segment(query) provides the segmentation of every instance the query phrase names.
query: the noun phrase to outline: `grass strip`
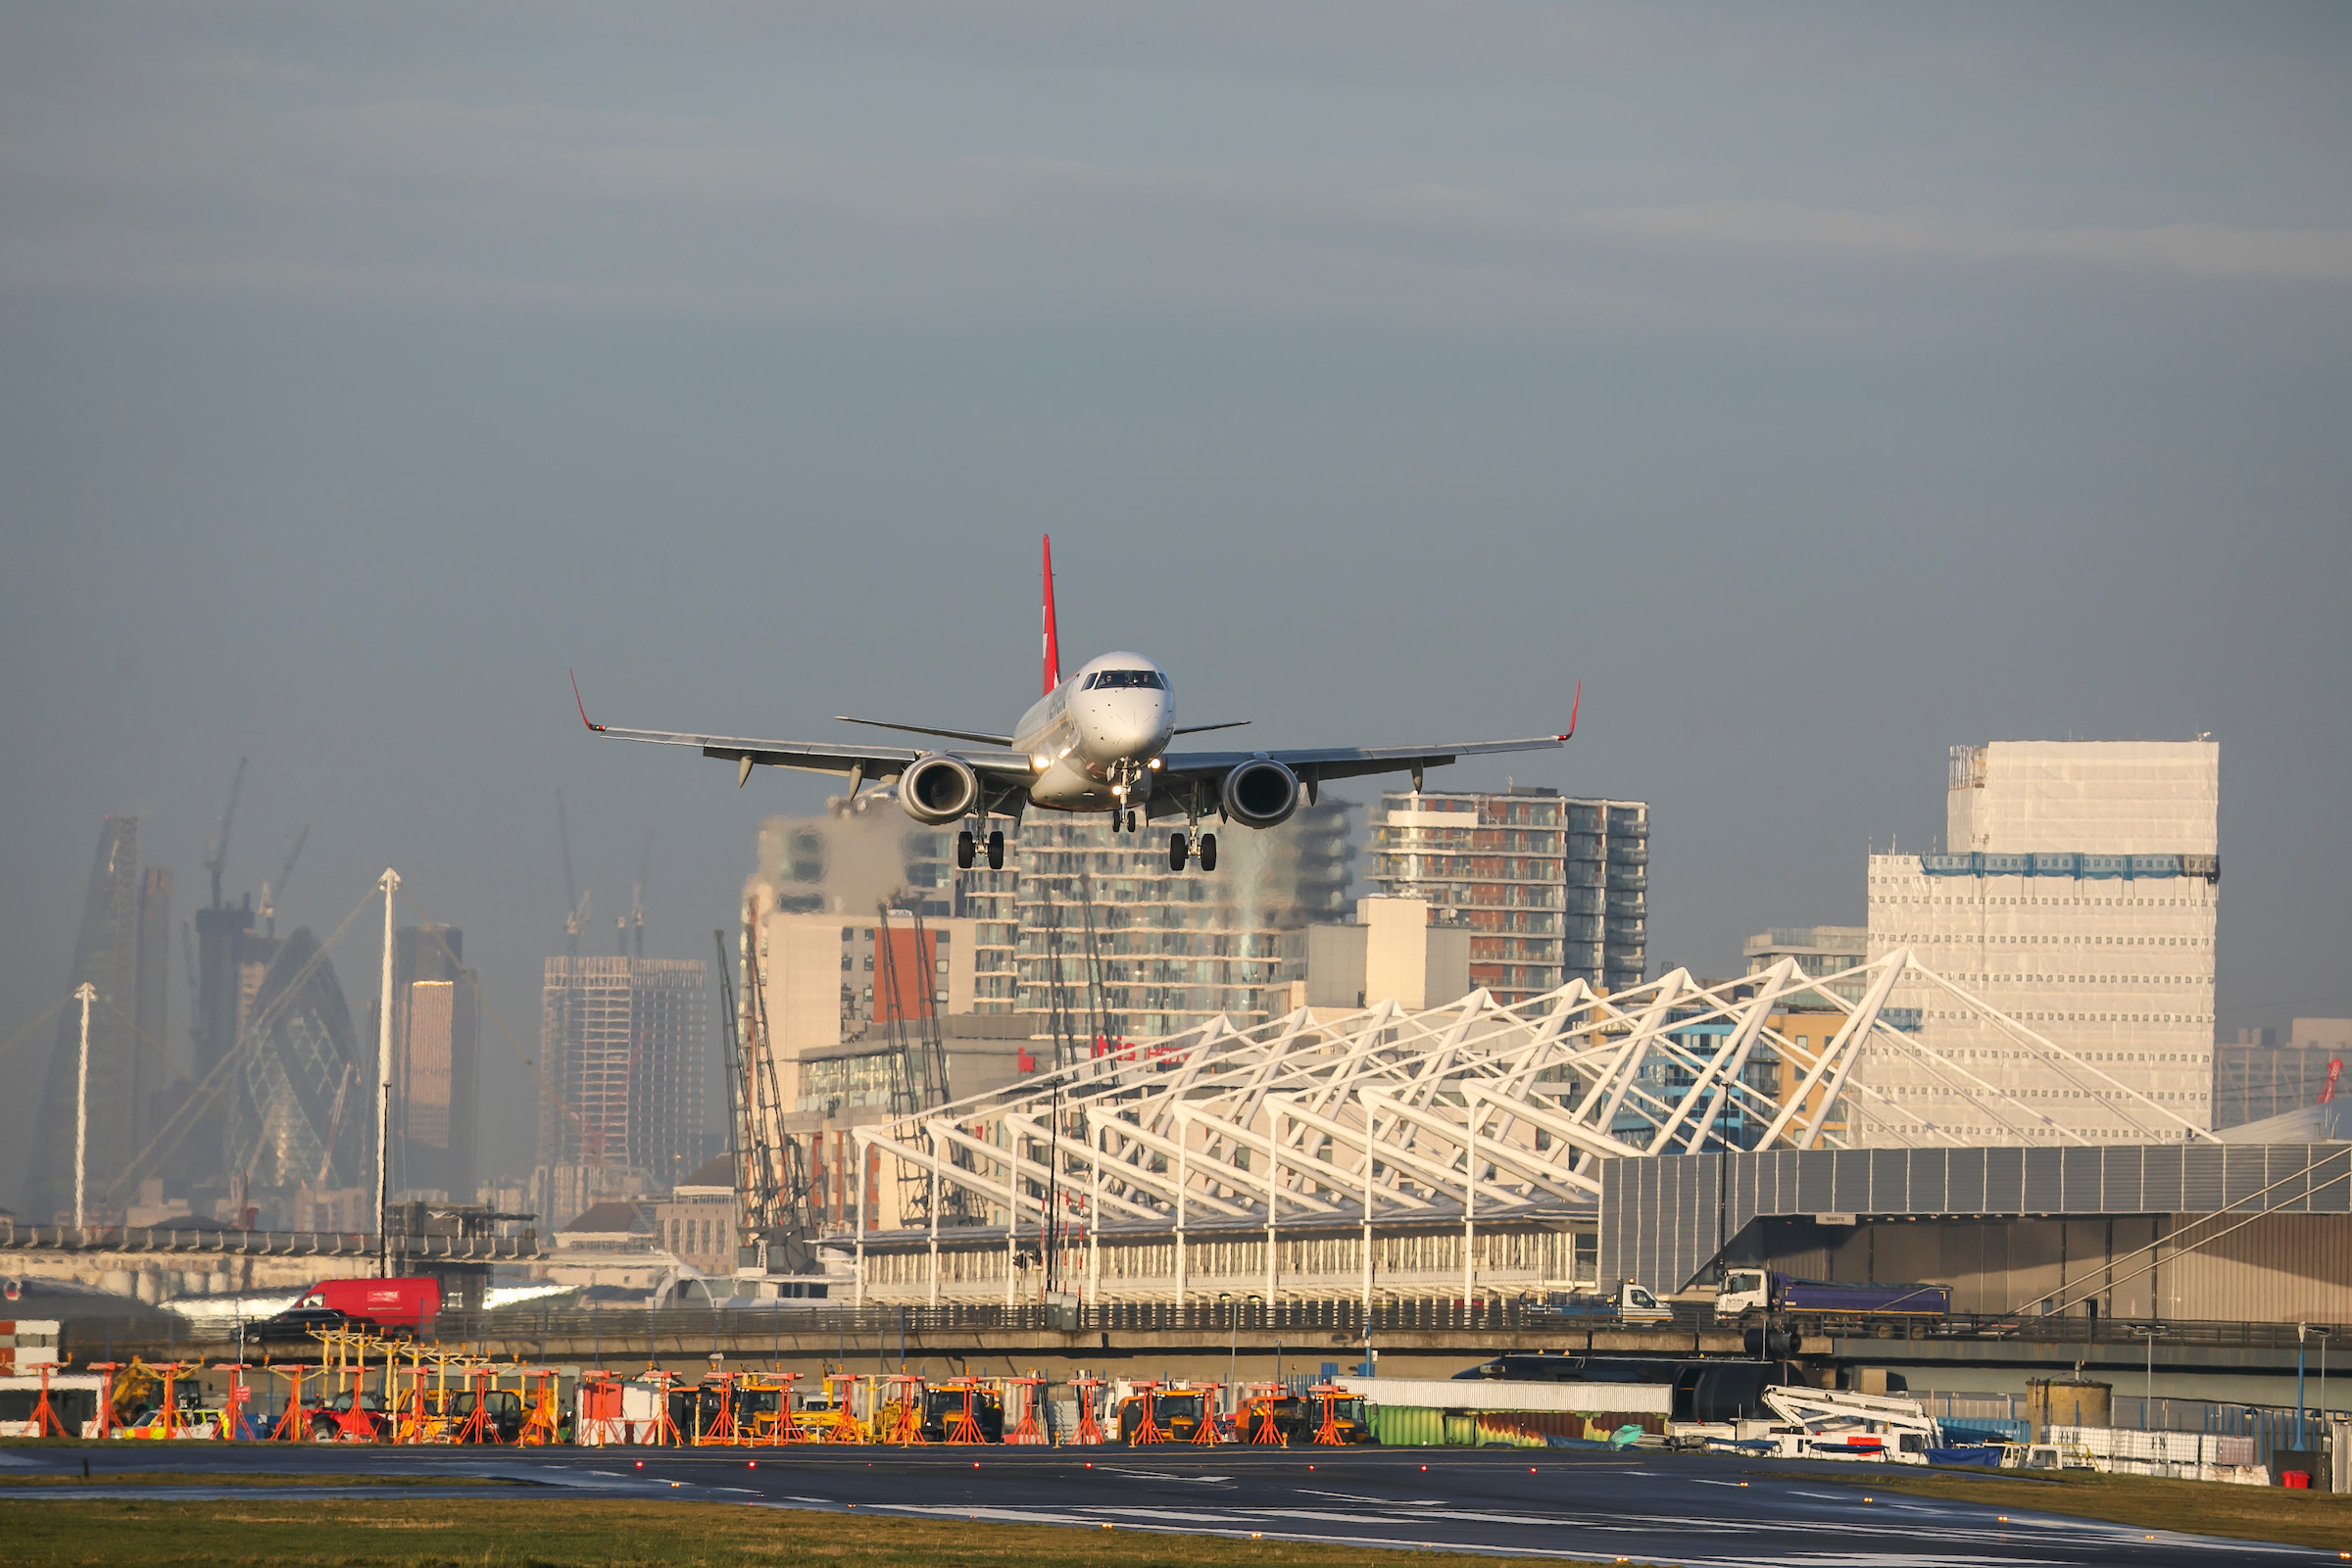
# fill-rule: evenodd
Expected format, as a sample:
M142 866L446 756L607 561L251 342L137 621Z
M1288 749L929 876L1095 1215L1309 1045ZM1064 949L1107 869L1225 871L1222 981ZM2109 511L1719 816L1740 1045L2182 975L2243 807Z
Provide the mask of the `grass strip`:
M86 1502L0 1502L0 1532L11 1563L184 1566L315 1565L318 1568L704 1568L821 1565L825 1568L892 1568L941 1564L987 1568L1098 1568L1114 1557L1121 1568L1195 1568L1206 1558L1293 1568L1342 1568L1383 1558L1377 1548L1224 1539L1121 1530L1114 1532L1058 1527L903 1520L717 1503L566 1498L561 1501L307 1499L292 1507L261 1495L250 1499L192 1502L95 1497ZM1520 1559L1415 1551L1411 1561L1450 1568L1499 1568Z
M2111 1474L2072 1469L2015 1478L1995 1472L1942 1473L1906 1466L1872 1466L1870 1475L1771 1473L1772 1479L1835 1484L1873 1493L1882 1492L2097 1520L2138 1528L2338 1550L2352 1549L2352 1494Z
M0 1489L91 1489L153 1486L176 1487L299 1489L306 1488L518 1487L524 1484L499 1477L458 1476L259 1474L229 1472L128 1471L98 1472L88 1477L71 1474L18 1475L0 1474Z

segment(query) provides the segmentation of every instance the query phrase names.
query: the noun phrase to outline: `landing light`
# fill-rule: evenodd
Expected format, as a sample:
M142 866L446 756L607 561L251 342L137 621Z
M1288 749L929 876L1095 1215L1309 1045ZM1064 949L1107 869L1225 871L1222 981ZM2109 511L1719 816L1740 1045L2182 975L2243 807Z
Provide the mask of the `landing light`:
M1033 756L1030 760L1034 768L1042 770L1049 766L1054 759L1044 752Z
M1162 768L1162 760L1155 757L1149 761L1148 766L1152 769L1156 770Z

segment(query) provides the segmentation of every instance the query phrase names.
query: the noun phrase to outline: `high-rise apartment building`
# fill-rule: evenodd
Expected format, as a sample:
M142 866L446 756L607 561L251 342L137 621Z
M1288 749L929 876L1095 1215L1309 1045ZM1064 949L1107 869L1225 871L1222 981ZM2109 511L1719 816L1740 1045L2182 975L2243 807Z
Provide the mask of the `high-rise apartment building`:
M2179 743L1998 742L1953 749L1947 794L1946 851L1869 857L1869 956L1910 947L1928 968L2190 1124L2209 1125L2218 877L2218 746L2201 739ZM2094 1139L2128 1133L2101 1120L2100 1104L2055 1068L2030 1061L2000 1031L1924 983L1896 987L1888 1005L1917 1011L1922 1040L2006 1093L2046 1103L2049 1124L2026 1136L2055 1140L2062 1125ZM1905 1057L1875 1047L1856 1066L1846 1108L1856 1142L1902 1142L1895 1128L1915 1125L1859 1091L1869 1085L1912 1113L1962 1135L2009 1140L2017 1133L1972 1113L1969 1097Z
M1760 975L1786 958L1794 959L1798 973L1821 977L1860 966L1867 960L1869 932L1867 927L1811 926L1774 929L1748 937L1742 948L1747 975ZM1858 978L1837 982L1827 987L1788 995L1783 1004L1794 1008L1823 1008L1835 1006L1828 999L1831 994L1856 1004L1862 1001L1867 982Z
M546 960L540 1067L547 1088L541 1099L537 1163L543 1167L584 1167L640 1172L660 1187L680 1181L702 1162L711 1032L709 965L701 960L613 957L552 957Z
M157 1129L168 1082L164 1052L170 923L170 871L138 866L138 820L132 816L109 816L103 824L75 950L73 987L88 982L97 994L89 1008L89 1065L85 1190L91 1202L100 1202L104 1189L138 1155ZM75 1151L75 1106L80 1066L81 1008L71 1002L61 1010L26 1184L30 1212L45 1219L72 1206Z
M1031 810L1019 826L1016 892L1020 1011L1071 1017L1074 1032L1143 1040L1177 1033L1222 1014L1242 1030L1291 1010L1291 983L1306 979L1306 928L1345 919L1354 850L1348 828L1352 804L1328 800L1299 807L1289 822L1264 831L1234 828L1220 833L1217 871L1170 870L1165 836L1111 834L1107 816Z
M1389 792L1373 817L1370 880L1384 896L1427 900L1439 925L1464 927L1471 933L1470 979L1506 1005L1522 1003L1580 978L1597 990L1615 991L1641 985L1645 977L1648 825L1646 803L1560 797L1556 791L1520 787L1504 792Z
M459 1201L469 1200L474 1190L475 1109L478 1097L478 1009L476 977L462 965L463 934L455 926L425 925L402 928L396 933L393 996L393 1077L391 1184L397 1191L437 1192Z

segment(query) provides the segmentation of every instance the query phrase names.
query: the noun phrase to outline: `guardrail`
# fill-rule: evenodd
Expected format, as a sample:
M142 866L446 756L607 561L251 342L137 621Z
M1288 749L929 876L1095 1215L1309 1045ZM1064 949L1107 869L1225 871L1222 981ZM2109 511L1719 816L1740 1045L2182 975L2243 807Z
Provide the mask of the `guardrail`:
M373 1257L379 1242L374 1234L118 1226L38 1226L0 1220L0 1251L53 1250L156 1253L222 1253L240 1255L338 1255ZM523 1260L541 1255L534 1230L511 1237L470 1237L396 1234L390 1239L393 1254L403 1258Z

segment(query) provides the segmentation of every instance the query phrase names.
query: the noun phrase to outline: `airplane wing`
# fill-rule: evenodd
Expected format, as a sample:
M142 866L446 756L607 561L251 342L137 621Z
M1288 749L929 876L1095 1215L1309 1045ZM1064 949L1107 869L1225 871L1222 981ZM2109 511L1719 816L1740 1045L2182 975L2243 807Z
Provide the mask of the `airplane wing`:
M1335 779L1394 773L1415 772L1454 762L1463 757L1560 749L1566 737L1554 735L1515 740L1416 747L1301 749L1244 752L1167 754L1150 801L1152 817L1183 814L1183 794L1194 785L1203 786L1203 802L1210 800L1217 784L1233 767L1261 756L1287 765L1311 789Z
M611 738L695 748L707 757L738 761L738 785L748 778L752 766L764 765L847 775L862 780L894 778L926 751L898 747L846 747L836 744L796 742L612 727L588 719L575 682L575 700L584 725L595 734ZM1026 756L1002 748L966 749L953 753L983 774L1001 780L1008 775L1025 781L1032 773Z
M1417 788L1423 770L1451 763L1464 757L1560 749L1574 734L1582 695L1579 683L1566 733L1512 740L1404 747L1298 749L1260 752L1176 753L1164 755L1159 777L1149 800L1149 817L1182 815L1186 797L1198 788L1204 805L1212 803L1215 785L1234 767L1260 756L1282 763L1298 775L1311 797L1321 783L1335 779L1404 772L1413 774Z

